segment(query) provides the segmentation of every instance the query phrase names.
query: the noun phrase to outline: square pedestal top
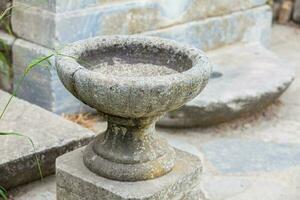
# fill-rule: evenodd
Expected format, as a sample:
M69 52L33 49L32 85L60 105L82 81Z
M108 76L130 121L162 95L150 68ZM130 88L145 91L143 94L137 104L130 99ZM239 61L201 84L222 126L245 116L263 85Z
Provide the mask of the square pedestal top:
M199 186L201 176L202 168L201 162L198 157L176 149L177 160L174 169L166 175L155 179L145 181L133 182L123 182L107 179L99 176L93 173L86 168L83 162L83 154L84 148L81 148L58 158L56 162L57 188L57 200L77 200L81 199L88 200L96 199L107 200L112 200L116 199L121 200L127 200L131 199L140 200L157 200L166 199L170 200L175 199L193 200L200 199L201 193Z

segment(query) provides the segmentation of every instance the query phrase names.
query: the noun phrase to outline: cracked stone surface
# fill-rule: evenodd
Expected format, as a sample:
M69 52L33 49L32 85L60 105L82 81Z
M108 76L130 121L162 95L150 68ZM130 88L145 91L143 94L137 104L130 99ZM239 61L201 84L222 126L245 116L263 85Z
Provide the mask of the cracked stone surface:
M299 101L300 97L300 82L297 78L300 77L300 60L299 56L300 46L300 33L299 29L281 26L275 26L273 30L273 40L270 48L291 64L296 66L296 78L294 82L288 90L280 97L280 101L270 107L257 115L225 124L209 128L177 129L159 129L160 133L168 140L174 140L170 143L184 143L177 146L184 146L202 158L204 174L200 185L204 195L201 200L254 200L258 199L267 200L300 200L300 194L299 190L300 184L300 170L299 159L297 152L300 145L300 139L299 135L300 127L300 105ZM37 183L17 189L15 199L18 200L44 200L43 194L49 194L47 200L55 200L55 194L53 191L55 187L55 182L53 177L50 181L43 184ZM97 126L99 131L105 130L105 124L99 123ZM244 162L237 162L242 155ZM228 166L233 166L235 170L229 170ZM223 147L224 151L220 151L219 147ZM255 156L254 152L259 153L259 156ZM231 154L230 159L226 158ZM278 163L273 161L278 159Z

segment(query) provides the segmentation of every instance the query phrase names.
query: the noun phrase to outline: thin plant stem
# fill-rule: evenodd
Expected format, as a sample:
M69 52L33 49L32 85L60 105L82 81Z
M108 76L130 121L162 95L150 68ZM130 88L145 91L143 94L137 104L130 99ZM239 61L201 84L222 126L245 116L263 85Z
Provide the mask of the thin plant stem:
M0 132L0 136L14 136L23 137L27 139L30 143L33 148L33 151L36 163L37 163L39 173L41 180L43 180L43 176L41 167L40 162L37 155L36 150L36 148L33 141L30 137L23 135L19 133L13 132Z
M1 186L0 187L0 197L4 199L4 200L8 200L7 194L9 193L5 190L6 189Z

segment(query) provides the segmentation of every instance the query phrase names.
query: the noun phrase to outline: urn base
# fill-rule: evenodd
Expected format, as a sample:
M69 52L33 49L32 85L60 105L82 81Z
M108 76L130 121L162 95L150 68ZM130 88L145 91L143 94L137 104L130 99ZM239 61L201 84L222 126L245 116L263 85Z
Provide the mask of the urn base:
M83 160L84 149L82 148L57 158L56 164L57 192L57 200L107 200L115 200L113 199L124 200L132 199L141 200L176 200L180 199L189 200L200 200L202 195L200 188L200 184L202 169L201 162L198 157L182 151L175 149L176 155L176 161L172 171L161 177L145 181L129 182L118 181L105 178L97 175L92 172L84 165Z

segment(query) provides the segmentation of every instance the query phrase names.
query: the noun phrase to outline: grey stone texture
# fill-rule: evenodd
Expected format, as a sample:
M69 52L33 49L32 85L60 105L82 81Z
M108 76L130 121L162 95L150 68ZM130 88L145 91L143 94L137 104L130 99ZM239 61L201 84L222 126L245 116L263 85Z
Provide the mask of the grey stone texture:
M169 113L162 119L158 123L158 125L170 127L181 127L208 126L220 123L259 112L276 100L289 86L294 79L295 73L294 66L283 60L273 53L258 44L239 44L209 52L208 55L213 66L213 72L209 84L200 95L176 111Z
M248 42L255 41L261 41L266 44L270 34L271 22L271 13L268 6L262 6L255 8L246 10L242 12L238 12L220 17L213 17L206 19L175 26L157 31L146 32L145 34L163 37L176 40L204 50L220 47L227 44L231 44L240 41ZM51 72L51 76L46 69L36 69L28 76L18 96L54 112L59 113L77 112L84 110L82 105L65 90L61 85L55 71ZM25 66L30 63L30 59L34 58L39 55L44 55L50 50L41 46L19 39L14 46L14 61L15 81L18 80ZM116 32L111 33L127 34L128 32ZM78 35L71 33L66 36L67 39L71 35ZM43 24L43 30L48 30ZM41 17L33 17L36 20ZM68 14L59 14L63 16ZM47 22L46 25L52 25ZM44 32L41 29L40 33ZM40 23L33 23L37 25ZM36 38L36 35L32 37ZM53 29L48 29L52 31Z
M294 21L298 22L299 24L300 22L300 0L295 0L294 9L293 17Z
M4 116L0 121L0 132L14 132L22 134L26 137L11 136L0 136L0 153L0 185L8 189L23 184L31 182L40 178L35 158L35 154L39 158L43 174L45 176L53 174L55 170L55 159L59 156L67 152L87 144L93 138L94 133L45 110L22 100L14 98ZM0 91L0 107L2 111L10 96L8 93ZM26 136L31 138L35 146L35 153L29 141Z
M49 59L53 65L48 68L44 66L48 63L43 63L32 70L26 77L21 86L17 95L19 97L56 113L62 113L75 111L86 110L86 107L70 94L63 86L57 75L55 67L55 62L54 58ZM33 60L42 56L47 56L54 52L53 51L44 47L35 44L21 39L17 39L13 46L13 59L14 81L15 87L24 73L25 69Z
M47 47L52 48L68 43L84 39L101 35L124 34L132 34L164 28L189 22L202 20L206 18L225 15L234 12L254 8L266 4L266 0L240 0L233 2L230 0L215 0L212 2L208 0L203 1L183 0L175 3L169 0L131 1L116 1L109 3L106 0L106 6L100 5L104 2L91 0L85 1L81 0L73 1L66 0L60 1L54 1L20 0L14 2L25 5L16 7L12 15L12 26L15 33L22 38ZM23 6L35 6L25 10ZM258 20L266 20L263 17Z
M300 165L300 144L280 144L265 142L259 140L241 139L221 139L219 140L215 140L206 144L202 146L202 151L204 155L213 165L216 169L224 174L235 174L257 172L263 171L268 172L284 170L294 166Z
M160 199L177 200L190 200L199 199L201 196L201 191L197 189L201 179L202 166L200 160L196 157L178 150L176 150L176 164L172 171L166 175L159 178L145 181L131 182L121 182L103 178L94 174L85 167L83 163L83 149L80 149L64 155L58 158L56 164L57 200L82 200L80 199L90 200L95 199L110 200L116 199L121 200L137 199L135 200L156 200Z
M62 52L63 56L58 57L56 66L59 77L67 89L76 97L100 112L118 117L139 119L138 118L154 117L181 106L185 102L192 99L200 93L206 85L208 80L211 69L208 59L202 51L176 42L155 37L135 36L108 36L106 37L98 37L85 40L74 43L65 48ZM109 71L96 71L107 67Z
M196 21L162 29L143 33L143 34L161 37L178 41L206 51L218 48L238 42L260 42L265 45L269 43L271 31L272 12L269 6L261 6L256 8L238 12L222 16L213 17L198 21Z
M12 89L12 78L13 74L12 61L12 46L15 40L15 37L8 34L3 31L0 30L0 52L4 57L4 61L2 58L0 61L0 65L1 70L0 77L0 88L4 90L9 91Z
M88 169L97 174L110 179L124 181L138 181L156 178L163 176L172 170L175 162L175 152L164 140L159 137L155 129L155 124L159 117L166 112L178 108L199 94L207 84L211 71L211 67L207 58L202 51L176 42L155 37L135 36L111 36L109 37L98 37L74 43L62 51L62 56L57 57L57 71L60 79L68 90L77 98L107 117L108 127L105 133L99 135L86 149L84 156L84 162Z

